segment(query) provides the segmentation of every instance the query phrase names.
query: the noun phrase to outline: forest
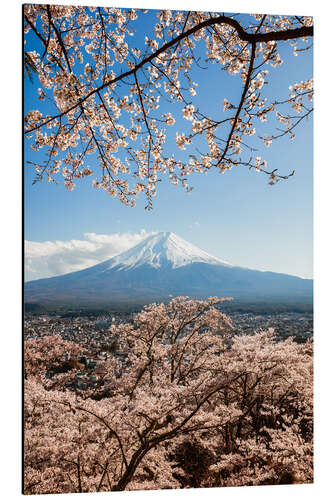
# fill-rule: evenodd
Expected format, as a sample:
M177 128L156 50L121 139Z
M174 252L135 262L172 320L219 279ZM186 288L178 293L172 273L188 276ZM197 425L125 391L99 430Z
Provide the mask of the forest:
M272 330L255 332L249 335L233 336L230 332L231 322L227 315L217 308L223 299L212 298L203 302L179 296L166 304L151 304L136 315L133 321L111 326L109 334L113 349L93 371L84 365L87 354L79 344L63 340L59 334L30 339L25 342L25 399L24 490L25 494L112 491L312 483L313 477L312 340L299 345L290 338L277 342ZM82 375L90 377L91 385L82 389L78 381Z

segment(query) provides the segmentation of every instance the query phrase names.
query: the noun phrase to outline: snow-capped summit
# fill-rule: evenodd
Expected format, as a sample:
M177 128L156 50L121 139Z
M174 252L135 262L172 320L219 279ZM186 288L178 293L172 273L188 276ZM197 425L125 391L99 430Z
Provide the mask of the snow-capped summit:
M106 266L105 270L117 267L118 270L130 270L146 264L155 268L159 268L164 265L169 265L174 269L194 263L205 263L215 265L220 265L231 266L228 263L211 255L188 242L171 232L160 232L149 237L133 247L109 260L109 266Z
M171 232L161 232L150 236L135 246L101 263L82 270L51 278L32 281L25 284L25 301L32 303L66 305L78 305L143 304L158 300L168 300L170 296L183 295L200 298L212 296L230 296L249 300L275 298L280 301L286 298L297 301L310 300L312 296L312 280L306 280L292 276L278 273L257 271L232 265L205 252Z

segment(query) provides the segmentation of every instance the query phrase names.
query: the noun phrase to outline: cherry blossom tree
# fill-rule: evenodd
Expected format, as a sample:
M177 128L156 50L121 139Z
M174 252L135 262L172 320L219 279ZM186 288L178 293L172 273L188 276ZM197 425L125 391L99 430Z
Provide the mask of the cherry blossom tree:
M62 174L67 189L72 190L77 179L94 175L93 185L119 198L121 202L133 206L140 191L147 197L147 208L151 208L158 182L165 176L190 191L188 178L191 173L207 173L211 168L223 173L235 166L245 166L268 175L269 183L273 184L294 174L283 175L275 169L270 169L265 160L255 153L258 143L269 147L272 141L284 136L295 137L295 130L312 112L313 80L291 82L289 90L281 90L281 97L267 100L263 89L269 82L269 69L281 66L283 62L279 52L281 45L290 44L295 56L303 54L310 50L313 36L312 18L303 16L246 15L229 15L207 12L161 10L155 11L129 9L47 5L24 5L24 31L34 42L35 50L25 52L37 71L41 86L38 90L40 109L29 109L25 118L25 134L33 149L46 151L46 161L32 162L36 172L36 180L54 180ZM213 116L200 97L200 87L193 78L200 71L208 73L212 63L232 76L239 84L239 98L231 103L221 92L216 97L216 111ZM140 25L149 15L151 32L140 38ZM276 133L272 122L280 125Z
M27 340L24 345L24 367L25 377L32 376L41 381L42 377L49 368L53 369L58 372L67 369L76 367L74 362L70 363L70 360L74 360L81 354L82 350L78 344L63 340L60 335L53 335ZM67 366L63 366L67 363Z
M117 339L117 349L109 363L109 396L97 401L91 397L80 394L63 385L49 386L44 373L49 362L56 364L55 353L62 355L73 347L60 339L30 341L29 352L40 345L44 363L38 363L39 369L30 361L26 363L25 404L25 490L26 494L107 491L264 484L303 483L312 482L312 347L310 343L298 345L292 339L276 342L272 331L240 336L231 336L232 326L228 317L217 308L219 300L195 301L180 296L166 304L150 304L130 322L111 327L110 336ZM51 342L55 344L51 353L44 347Z

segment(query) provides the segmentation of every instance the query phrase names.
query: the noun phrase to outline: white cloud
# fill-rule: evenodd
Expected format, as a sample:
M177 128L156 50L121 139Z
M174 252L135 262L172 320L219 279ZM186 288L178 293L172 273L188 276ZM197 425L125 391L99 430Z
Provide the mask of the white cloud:
M25 241L25 277L26 281L43 278L46 278L80 270L99 263L108 259L124 251L137 244L150 235L155 233L142 230L137 233L119 233L109 234L83 233L83 240L58 241L60 240L40 242Z

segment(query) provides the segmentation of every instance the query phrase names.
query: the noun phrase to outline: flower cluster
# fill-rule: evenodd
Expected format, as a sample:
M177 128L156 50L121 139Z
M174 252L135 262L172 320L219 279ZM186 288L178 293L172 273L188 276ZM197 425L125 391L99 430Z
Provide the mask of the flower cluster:
M24 6L24 32L36 45L36 49L26 53L26 61L36 69L40 85L36 91L41 109L28 111L25 119L27 139L34 151L47 150L46 160L37 166L37 180L52 179L59 171L53 167L55 159L66 164L67 172L64 181L67 189L73 189L75 179L89 175L94 163L94 184L126 204L134 205L138 193L144 192L151 207L150 197L164 174L170 176L169 155L165 150L166 143L174 137L169 128L174 125L178 114L182 129L176 135L176 144L180 150L187 150L187 158L175 161L179 172L173 172L171 183L194 171L205 173L208 165L220 169L238 165L255 166L250 156L246 161L240 154L255 148L255 140L257 125L267 124L271 112L286 126L284 133L294 139L296 126L312 112L312 79L291 86L288 100L267 103L263 94L268 80L268 72L263 65L280 66L283 62L278 51L280 39L285 40L285 30L291 30L293 50L306 55L312 33L312 17L258 15L246 16L241 23L236 16L202 12L158 11L155 24L152 16L151 32L147 32L143 43L135 36L140 26L140 19L147 14L146 10L110 8L91 8L37 4ZM224 113L219 116L219 110L207 110L200 98L200 86L193 81L194 70L199 71L203 49L207 64L216 64L240 85L241 100L232 102L229 97L218 96L216 101L223 102ZM243 36L244 32L254 40L252 44ZM278 137L267 133L270 142ZM292 104L290 113L285 107L285 103ZM80 157L80 174L75 160ZM172 110L164 111L166 106L173 106ZM94 162L86 157L93 154Z
M81 392L69 388L68 380L83 369L80 364L81 347L55 336L28 340L25 346L25 493L65 493L189 487L207 487L312 482L312 343L296 344L292 339L276 342L273 330L233 337L231 320L221 311L220 304L225 300L213 297L203 302L179 296L166 304L151 304L135 316L133 321L111 326L109 334L114 346L113 355L103 364L103 373L106 377L105 397L96 399L93 391ZM52 372L52 378L45 377L45 371Z

